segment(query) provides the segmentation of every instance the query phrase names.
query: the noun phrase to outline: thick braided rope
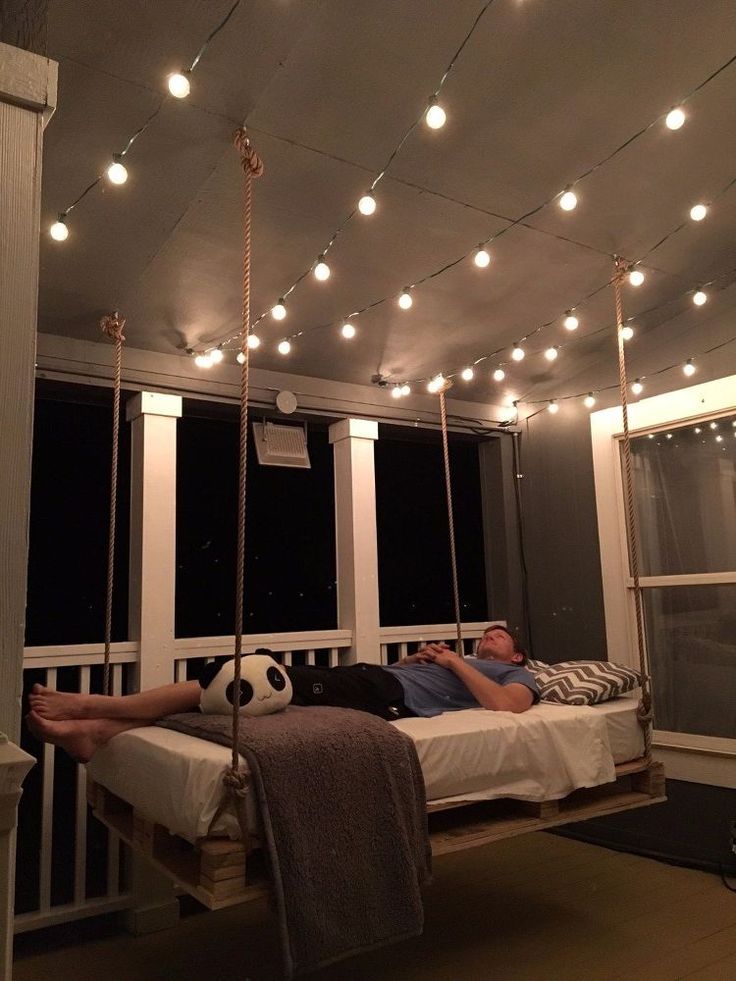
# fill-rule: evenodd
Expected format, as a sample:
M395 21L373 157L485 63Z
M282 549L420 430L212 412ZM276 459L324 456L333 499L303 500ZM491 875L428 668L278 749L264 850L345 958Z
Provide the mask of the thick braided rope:
M455 533L452 501L451 482L445 393L443 389L440 393L440 407L445 479L449 529L451 566L452 574L454 607L456 620L457 636L457 653L462 656L464 652L463 649L459 593L456 553Z
M241 128L234 134L234 143L240 154L244 177L243 216L244 249L243 254L243 283L241 345L240 425L236 567L234 681L232 751L232 761L227 784L231 791L238 787L244 789L246 780L239 767L238 743L239 739L239 714L244 601L244 578L247 453L248 397L249 375L250 281L252 206L252 179L263 174L263 164L251 146L245 130Z
M639 663L642 682L642 693L638 708L637 715L645 739L645 757L651 761L652 733L652 716L651 697L644 634L641 590L639 578L638 526L634 494L628 415L627 390L628 386L623 332L624 324L621 282L627 271L627 264L617 259L613 282L616 312L620 392L623 420L624 469L631 569L633 579Z
M110 668L110 657L112 622L112 614L116 533L116 518L119 442L119 428L121 389L122 345L125 339L122 332L126 322L116 313L100 318L100 328L115 344L114 393L113 406L111 475L106 603L105 622L103 688L105 694L112 694L112 682Z

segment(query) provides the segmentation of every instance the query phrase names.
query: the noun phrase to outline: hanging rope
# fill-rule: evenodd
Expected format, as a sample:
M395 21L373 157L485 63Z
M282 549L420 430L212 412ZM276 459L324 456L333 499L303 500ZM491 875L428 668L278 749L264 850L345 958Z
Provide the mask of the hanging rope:
M225 777L225 783L232 795L243 834L243 845L247 845L247 827L244 823L244 809L247 784L245 775L239 765L238 743L239 739L239 714L244 598L244 580L247 443L249 366L250 286L252 199L252 179L263 174L263 163L251 146L245 130L241 128L235 132L234 143L240 154L244 178L243 213L243 235L244 239L242 319L240 340L241 345L240 427L236 573L234 679L232 754L231 766Z
M446 379L439 393L445 479L450 543L450 551L453 591L453 596L457 635L457 653L462 656L464 652L463 647L456 551L455 532L452 499L447 420L445 393L453 383Z
M633 579L639 663L641 678L641 697L636 715L643 730L646 760L651 762L652 736L652 711L650 686L644 634L641 588L639 579L638 526L633 483L633 473L629 430L627 392L628 386L623 332L624 322L621 283L628 270L628 263L617 257L613 282L616 312L620 391L623 419L623 431L624 467L631 570Z
M125 339L123 332L125 321L117 311L100 319L101 331L115 343L114 390L113 407L113 424L109 527L106 605L105 623L103 693L112 695L112 681L110 673L110 655L112 624L112 614L116 528L117 483L118 475L120 402L121 388L122 345Z

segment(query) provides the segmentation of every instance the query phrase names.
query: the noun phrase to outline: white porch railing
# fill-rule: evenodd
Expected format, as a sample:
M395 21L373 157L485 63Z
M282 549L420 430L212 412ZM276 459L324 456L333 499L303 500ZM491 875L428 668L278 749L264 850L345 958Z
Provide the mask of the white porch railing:
M454 648L457 640L457 628L454 624L435 624L411 626L381 627L379 632L380 642L381 664L389 664L406 656L424 644L435 642L443 642ZM476 643L488 626L489 621L462 623L462 635L465 649L464 653L468 654L475 650ZM502 626L506 626L506 621L493 621Z

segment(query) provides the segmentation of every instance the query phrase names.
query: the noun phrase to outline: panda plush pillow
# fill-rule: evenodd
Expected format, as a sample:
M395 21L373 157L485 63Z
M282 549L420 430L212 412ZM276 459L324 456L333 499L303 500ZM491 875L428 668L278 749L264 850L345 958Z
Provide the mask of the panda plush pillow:
M247 716L255 717L273 713L285 709L292 699L292 684L283 667L267 654L255 653L243 657L241 661L240 712ZM213 662L207 665L199 678L202 689L200 700L200 712L207 714L231 714L235 695L234 668L235 663L232 659L222 663Z

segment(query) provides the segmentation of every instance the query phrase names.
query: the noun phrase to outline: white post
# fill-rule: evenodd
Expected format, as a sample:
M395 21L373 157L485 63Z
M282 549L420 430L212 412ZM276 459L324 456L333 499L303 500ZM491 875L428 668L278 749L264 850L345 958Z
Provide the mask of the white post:
M334 457L338 607L338 628L353 630L353 642L346 660L380 663L380 632L374 454L373 442L378 438L377 422L357 419L345 419L329 427L329 438L334 448Z
M140 644L136 689L144 690L174 682L176 503L176 420L182 415L182 400L180 396L142 392L129 401L126 407L126 418L132 423L129 600L129 637ZM134 856L132 868L133 907L126 912L126 926L133 934L140 935L173 926L178 921L179 909L172 883L139 856Z
M34 758L9 742L4 734L0 732L0 981L10 981L12 973L13 929L13 914L15 883L15 840L17 817L17 806L22 793L21 786L24 778L35 762Z

